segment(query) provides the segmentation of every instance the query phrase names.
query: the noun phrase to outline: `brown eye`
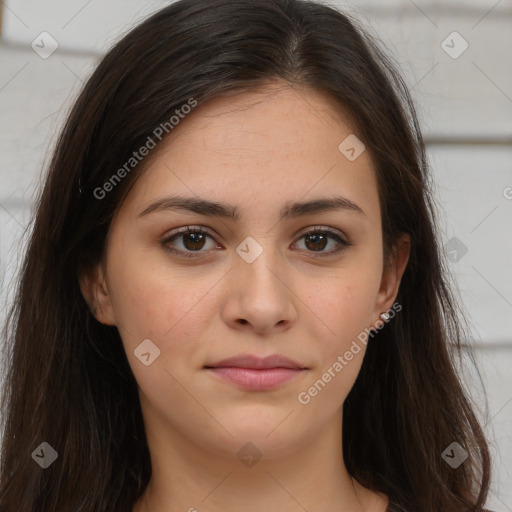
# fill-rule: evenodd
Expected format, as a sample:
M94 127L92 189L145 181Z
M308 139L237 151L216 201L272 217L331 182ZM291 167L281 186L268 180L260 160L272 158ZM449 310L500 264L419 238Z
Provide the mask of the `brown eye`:
M207 232L201 228L194 228L186 227L176 232L163 240L162 245L170 251L187 257L192 257L196 255L192 253L198 253L197 255L208 251L204 250L208 238L209 239L214 240ZM217 247L214 242L210 248ZM175 242L181 242L181 244L173 243Z
M200 250L204 245L205 239L205 235L201 233L189 233L181 235L183 238L183 244L187 250L195 251L196 250Z
M306 243L305 241L306 246L309 250L316 251L322 251L326 246L328 242L328 237L321 233L313 233L305 236Z
M318 253L319 256L327 256L339 253L353 244L348 242L342 238L335 232L327 228L323 228L321 229L317 228L313 230L303 234L300 240L304 239L305 250L308 252ZM331 241L334 242L334 247L329 250L325 250Z

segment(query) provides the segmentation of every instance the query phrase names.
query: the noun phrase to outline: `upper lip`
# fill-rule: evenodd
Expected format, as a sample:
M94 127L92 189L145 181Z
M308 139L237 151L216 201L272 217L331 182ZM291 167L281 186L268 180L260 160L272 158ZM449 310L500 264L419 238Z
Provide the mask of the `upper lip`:
M263 357L247 354L241 355L221 360L212 364L206 365L206 368L231 367L254 369L286 368L295 369L305 369L305 367L289 358L282 355L276 354Z

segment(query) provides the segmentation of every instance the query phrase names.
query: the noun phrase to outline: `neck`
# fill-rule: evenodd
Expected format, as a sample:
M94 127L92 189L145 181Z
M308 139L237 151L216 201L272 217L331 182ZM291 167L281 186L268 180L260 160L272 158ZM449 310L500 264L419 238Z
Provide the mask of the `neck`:
M331 423L328 431L317 433L309 443L278 457L267 457L251 444L241 443L247 447L238 455L230 457L196 444L185 438L174 438L172 443L162 444L164 431L153 431L148 437L152 463L152 476L147 488L135 505L133 512L185 511L190 512L224 512L228 510L243 510L247 512L260 512L264 510L278 510L284 512L327 510L334 512L384 512L387 505L385 498L366 489L350 477L343 462L341 440L341 414L339 420ZM158 446L152 446L151 439L159 439Z

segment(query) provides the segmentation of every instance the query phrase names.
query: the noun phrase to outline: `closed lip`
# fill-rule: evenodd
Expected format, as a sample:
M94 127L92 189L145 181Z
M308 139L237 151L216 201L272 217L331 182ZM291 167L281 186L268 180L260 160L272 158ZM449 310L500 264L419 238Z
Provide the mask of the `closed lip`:
M293 360L283 355L275 354L264 357L248 354L244 354L221 360L211 364L205 365L205 368L226 368L231 367L261 370L265 369L280 368L284 368L300 370L307 368Z

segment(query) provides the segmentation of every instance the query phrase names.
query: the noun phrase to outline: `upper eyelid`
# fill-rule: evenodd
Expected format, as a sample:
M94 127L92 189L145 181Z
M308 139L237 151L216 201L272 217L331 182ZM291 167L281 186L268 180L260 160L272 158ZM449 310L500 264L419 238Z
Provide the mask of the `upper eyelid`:
M167 240L173 237L189 233L200 232L213 238L217 237L216 236L209 227L189 225L176 229L172 233L164 235L163 240ZM344 240L348 238L344 232L336 228L316 224L314 225L303 228L294 235L296 237L301 237L315 231L321 231L336 235L337 235Z
M347 238L344 232L336 228L331 227L327 226L318 225L314 225L302 229L294 236L302 236L309 233L313 231L325 232L337 235L341 238Z

